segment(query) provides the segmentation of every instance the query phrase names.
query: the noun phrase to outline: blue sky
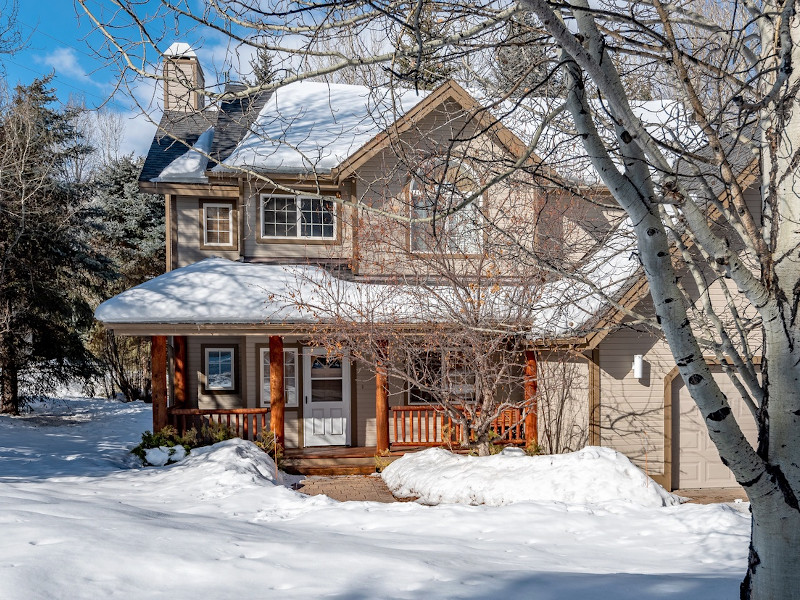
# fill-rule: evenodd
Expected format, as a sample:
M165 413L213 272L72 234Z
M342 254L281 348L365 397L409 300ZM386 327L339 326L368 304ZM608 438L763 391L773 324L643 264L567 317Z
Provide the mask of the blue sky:
M125 91L120 91L112 96L118 76L117 71L93 55L92 47L98 47L102 40L98 34L92 32L92 25L85 15L78 16L71 0L19 0L18 24L20 32L27 42L24 48L12 56L0 56L4 67L7 83L11 88L18 83L30 83L33 79L55 71L55 77L52 84L62 102L67 102L72 97L82 97L88 107L93 108L105 104L106 108L122 115L127 131L122 149L124 153L132 151L138 154L145 154L155 128L143 118Z

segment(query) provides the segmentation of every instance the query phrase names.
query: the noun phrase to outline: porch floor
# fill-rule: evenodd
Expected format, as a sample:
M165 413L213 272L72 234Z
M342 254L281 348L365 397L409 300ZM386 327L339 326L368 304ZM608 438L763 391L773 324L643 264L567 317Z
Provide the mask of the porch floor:
M364 447L323 446L321 447L291 448L285 448L285 454L286 458L298 458L315 459L322 458L326 459L343 458L374 458L378 452L376 446ZM428 447L418 446L390 449L391 456L401 456L406 453L420 451Z

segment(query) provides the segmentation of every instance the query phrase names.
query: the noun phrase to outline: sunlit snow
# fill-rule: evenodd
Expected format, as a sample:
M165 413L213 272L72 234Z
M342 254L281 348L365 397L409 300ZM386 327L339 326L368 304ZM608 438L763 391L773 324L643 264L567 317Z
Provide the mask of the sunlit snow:
M137 468L128 451L152 421L148 405L74 398L35 406L35 412L23 418L0 417L0 598L31 599L162 598L166 599L229 598L334 598L483 599L488 598L583 599L702 598L708 600L736 597L747 554L749 514L727 505L647 507L620 500L596 503L520 502L503 506L384 504L357 502L338 503L325 497L307 497L277 483L273 462L251 443L233 440L192 452L186 459L166 467ZM550 481L557 481L558 471L547 474ZM596 476L610 479L609 471Z

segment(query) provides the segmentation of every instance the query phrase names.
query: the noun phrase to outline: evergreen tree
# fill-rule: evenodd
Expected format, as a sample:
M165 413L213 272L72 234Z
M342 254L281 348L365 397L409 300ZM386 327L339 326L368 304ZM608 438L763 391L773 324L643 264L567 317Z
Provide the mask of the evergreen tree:
M447 61L445 48L430 49L425 47L428 41L441 37L446 26L438 21L436 3L428 0L420 0L412 9L399 40L396 57L392 69L394 76L402 81L413 83L415 89L432 90L448 80L456 70L454 65Z
M273 61L273 56L267 49L259 48L254 56L249 63L253 70L252 75L253 80L251 85L265 85L273 82L276 78L277 70Z
M114 280L106 283L98 302L163 273L165 266L165 216L163 196L139 192L138 177L143 163L129 155L102 165L95 175L90 206L92 217L90 221L93 247L110 260L117 275ZM130 337L118 338L97 324L91 336L90 348L99 359L107 385L107 394L119 390L127 400L146 398L149 392L149 344L147 339Z
M92 356L85 350L83 335L92 324L92 311L88 301L91 290L106 272L106 262L89 248L81 231L85 188L66 179L68 163L89 150L73 126L70 111L53 109L55 99L47 77L35 81L29 86L18 86L11 97L0 104L0 356L2 412L18 413L24 398L20 391L20 382L25 383L26 392L43 392L58 383L80 376L88 377L93 371Z

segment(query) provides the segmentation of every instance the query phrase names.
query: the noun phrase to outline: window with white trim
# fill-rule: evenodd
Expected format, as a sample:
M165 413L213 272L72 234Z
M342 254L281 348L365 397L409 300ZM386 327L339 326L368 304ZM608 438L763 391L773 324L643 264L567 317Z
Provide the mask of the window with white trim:
M205 370L206 382L205 386L206 390L233 390L235 386L234 370L235 366L234 361L234 348L205 348Z
M331 240L336 238L336 231L335 202L331 199L285 195L263 195L261 199L261 237L272 239L276 238L287 239L314 239Z
M481 252L482 245L481 218L478 199L468 200L479 188L478 179L474 171L462 162L453 160L446 162L433 160L425 163L414 174L409 185L411 219L432 219L428 221L412 223L410 229L410 249L414 252L444 252L450 254L476 254Z
M286 407L298 407L298 350L290 347L283 350L284 356L284 398ZM270 361L269 348L261 348L261 355L262 406L269 406L271 401L270 372Z
M223 246L233 246L233 208L231 204L227 203L203 203L203 239L204 245Z

